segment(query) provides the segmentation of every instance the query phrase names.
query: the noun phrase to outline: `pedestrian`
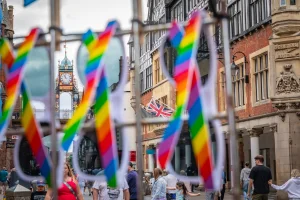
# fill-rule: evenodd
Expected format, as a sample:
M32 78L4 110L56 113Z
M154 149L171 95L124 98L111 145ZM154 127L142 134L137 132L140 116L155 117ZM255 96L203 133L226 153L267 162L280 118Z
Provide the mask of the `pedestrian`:
M42 181L37 181L37 188L35 192L32 192L31 196L31 200L44 200L46 196L47 191L46 193L45 188L45 183Z
M249 200L249 198L247 194L248 190L249 181L249 177L251 170L249 167L249 162L245 162L244 168L241 170L240 177L240 182L243 192L244 200Z
M183 181L179 180L184 183L186 188L188 192L191 192L191 186L190 182L186 181ZM180 173L181 176L186 176L187 175L185 171L183 170L181 170Z
M7 184L8 170L7 172L6 167L3 167L1 171L0 172L0 184L1 190L3 195L5 195Z
M218 198L219 196L219 191L217 192L213 190L211 190L205 189L205 199L208 200L214 200L216 195Z
M155 168L153 172L154 176L154 181L151 194L151 200L166 200L166 182L162 176L162 170L158 168Z
M130 199L131 200L136 200L137 198L137 179L138 175L136 171L134 170L133 165L131 162L129 162L128 167L127 182L129 187Z
M300 199L300 173L298 169L293 169L291 172L291 178L285 183L281 186L280 186L273 184L272 185L272 181L269 181L270 186L277 190L282 190L288 193L288 198L293 200L294 199Z
M61 200L83 200L83 196L81 192L80 188L76 179L74 176L70 167L67 163L65 163L64 168L63 182L62 186L58 189L58 199ZM48 189L45 200L51 200L53 199L52 194L52 190L50 189Z
M224 168L223 166L222 178L221 182L221 186L220 197L217 199L222 200L224 199L225 191L225 185L227 180L226 177L226 171L225 173Z
M126 199L124 200L129 200L129 187L125 177L123 177L121 183L119 184L117 188L113 188L109 187L105 181L95 181L93 185L93 200L121 200ZM96 175L104 175L104 170L102 170Z
M147 195L151 195L151 191L152 187L150 184L150 176L152 176L148 173L145 173L144 181L143 184L144 184L143 186L144 190L144 194L145 196Z
M196 170L192 163L191 162L186 171L187 172L187 176L195 176ZM194 188L194 186L191 182L191 192L193 192Z
M81 176L77 176L78 186L79 184L80 189L82 194L84 194L85 184L86 183L85 178L84 180Z
M247 192L248 197L250 197L251 189L252 189L252 185L254 185L254 189L252 197L253 200L268 200L269 188L269 184L268 182L272 180L272 177L271 170L267 167L263 165L264 159L263 155L258 155L254 158L255 160L256 167L255 165L251 170L249 177L248 194Z
M176 191L176 200L183 200L187 199L187 196L195 197L196 196L200 196L200 193L197 193L195 194L188 191L184 183L180 181L176 183L176 187L167 187L167 189L171 189Z
M167 171L165 171L166 175L164 178L166 182L167 185L165 186L168 188L175 188L173 189L167 189L167 195L166 193L167 200L175 200L176 198L176 188L177 178L172 174L171 174Z
M17 185L18 180L19 182L19 177L17 173L15 168L12 168L8 179L9 181L9 188L14 187L16 185Z

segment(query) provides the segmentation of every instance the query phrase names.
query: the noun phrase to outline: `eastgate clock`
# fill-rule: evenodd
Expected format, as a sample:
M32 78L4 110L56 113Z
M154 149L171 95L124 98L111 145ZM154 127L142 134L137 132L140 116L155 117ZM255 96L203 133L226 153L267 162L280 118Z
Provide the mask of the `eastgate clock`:
M64 73L62 74L61 75L61 80L63 84L70 84L71 82L72 77L71 76L69 73Z

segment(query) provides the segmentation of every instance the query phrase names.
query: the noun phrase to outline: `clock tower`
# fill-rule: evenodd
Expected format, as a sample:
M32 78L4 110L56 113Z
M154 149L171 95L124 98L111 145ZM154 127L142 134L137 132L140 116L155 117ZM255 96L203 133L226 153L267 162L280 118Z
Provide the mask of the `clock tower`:
M63 60L62 61L58 61L58 76L56 79L56 117L60 119L60 94L65 92L70 94L71 96L71 108L70 113L65 113L68 115L63 117L63 118L67 118L71 117L72 114L74 110L75 110L79 103L79 94L77 82L73 72L73 61L71 62L67 57L66 45L64 45L65 51L65 56Z

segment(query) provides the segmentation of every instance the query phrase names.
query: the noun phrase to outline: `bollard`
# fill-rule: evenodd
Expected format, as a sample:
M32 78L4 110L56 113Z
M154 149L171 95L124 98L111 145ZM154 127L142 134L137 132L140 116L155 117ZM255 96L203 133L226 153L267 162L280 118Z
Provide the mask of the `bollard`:
M23 186L18 184L18 185L15 186L10 188L7 190L6 191L6 200L30 200L31 196L31 191Z

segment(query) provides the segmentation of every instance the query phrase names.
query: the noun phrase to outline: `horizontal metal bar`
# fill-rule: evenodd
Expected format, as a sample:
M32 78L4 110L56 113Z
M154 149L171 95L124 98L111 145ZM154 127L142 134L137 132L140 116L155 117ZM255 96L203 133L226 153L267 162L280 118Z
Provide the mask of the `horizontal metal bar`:
M143 28L143 32L146 33L155 31L166 30L170 29L172 25L172 23L164 23L166 24L161 24L147 25L145 24ZM59 43L70 42L82 41L82 35L85 33L70 33L68 34L62 34L61 37L62 37L66 40L62 40L58 41ZM116 37L120 36L133 34L133 31L130 29L126 30L123 30L117 31L115 35ZM213 18L209 18L204 20L204 24L208 24L207 25L213 24L217 22L217 20ZM46 46L50 44L51 43L47 42L43 41L44 42L38 42L37 41L36 46ZM22 39L28 36L22 36L17 36L12 39ZM184 26L188 25L187 24L187 22L182 22L181 24ZM16 44L15 47L19 47L20 45L21 44ZM67 37L74 37L76 38L67 39ZM94 32L97 34L103 33L101 32ZM46 35L50 33L44 33L41 35Z
M163 118L159 117L155 117L153 118L145 118L141 120L142 125L158 124L162 124L169 123L170 121L170 119ZM83 126L82 131L85 132L95 131L94 121L93 120L88 122ZM20 135L24 134L24 130L23 128L13 129L11 128L7 130L6 135ZM135 120L131 120L133 121L130 121L122 123L115 123L115 127L118 128L134 126L136 125L136 121ZM226 113L221 113L215 116L211 119L209 120L218 119L224 119L227 117ZM49 127L45 126L41 128L45 137L46 136L50 134L50 130ZM61 128L56 128L56 131L59 132L63 131L63 127L59 127ZM186 116L183 116L183 120L186 121L188 120L188 115L184 115Z

